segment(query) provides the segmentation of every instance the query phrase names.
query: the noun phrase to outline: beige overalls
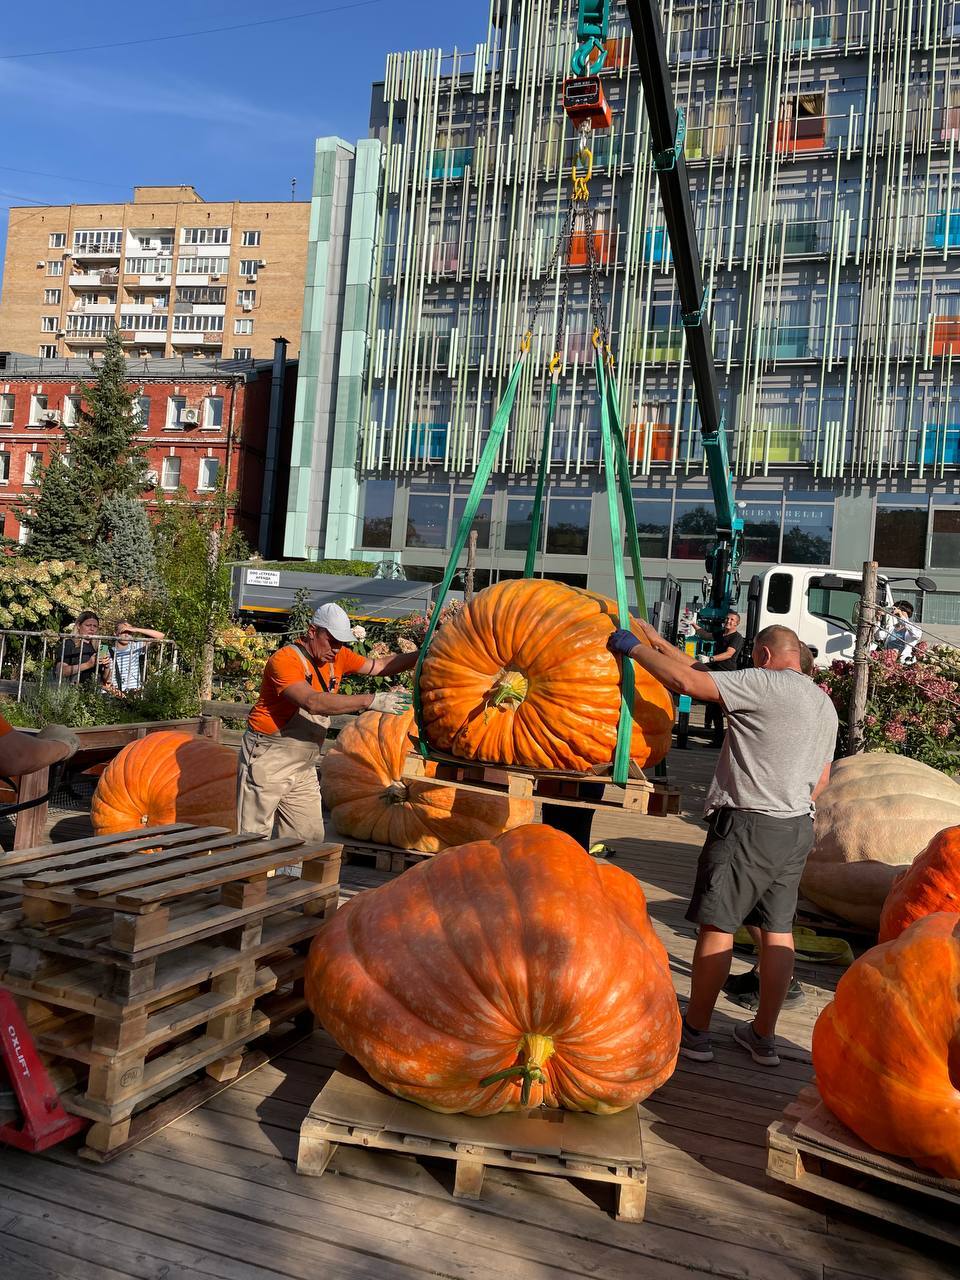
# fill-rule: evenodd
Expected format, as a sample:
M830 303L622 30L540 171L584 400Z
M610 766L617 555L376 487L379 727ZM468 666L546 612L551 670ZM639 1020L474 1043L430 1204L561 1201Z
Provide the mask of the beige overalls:
M297 836L307 840L322 840L324 833L321 796L317 772L323 742L330 722L329 717L298 710L277 734L266 734L247 728L241 742L237 787L237 819L239 831L271 837ZM311 683L315 670L297 646L288 646L294 649L303 664L305 677Z

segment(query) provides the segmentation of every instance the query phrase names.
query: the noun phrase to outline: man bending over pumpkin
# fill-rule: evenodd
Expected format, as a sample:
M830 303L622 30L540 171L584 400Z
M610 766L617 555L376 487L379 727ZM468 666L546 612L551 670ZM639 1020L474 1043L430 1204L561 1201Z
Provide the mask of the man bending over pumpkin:
M802 671L800 640L792 630L782 626L767 627L757 635L752 652L753 669L712 672L669 646L652 627L642 621L639 625L651 645L639 645L634 634L618 629L610 639L610 649L635 661L673 692L721 705L728 717L728 730L704 806L710 828L701 853L687 919L700 925L692 969L691 994L683 1021L681 1054L697 1061L713 1060L709 1029L714 1007L730 970L734 935L741 924L760 927L759 1002L753 1024L738 1024L733 1037L761 1066L779 1066L775 1040L775 1027L793 976L794 952L792 928L803 867L813 844L813 802L828 780L839 724L834 706Z

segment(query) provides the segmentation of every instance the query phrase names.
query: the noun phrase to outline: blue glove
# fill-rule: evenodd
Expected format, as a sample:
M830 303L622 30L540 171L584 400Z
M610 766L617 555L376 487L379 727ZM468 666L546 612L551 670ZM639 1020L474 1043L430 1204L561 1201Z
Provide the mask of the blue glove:
M608 642L609 649L616 654L627 655L641 643L638 637L631 631L617 628L611 635Z

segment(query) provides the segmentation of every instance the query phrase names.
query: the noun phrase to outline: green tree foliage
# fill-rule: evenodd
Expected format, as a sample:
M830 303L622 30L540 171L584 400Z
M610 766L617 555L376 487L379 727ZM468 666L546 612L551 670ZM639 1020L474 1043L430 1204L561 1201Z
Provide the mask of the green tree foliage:
M135 586L152 593L158 593L161 588L157 567L153 534L145 508L139 498L115 493L104 499L101 510L103 537L96 549L97 564L105 577L119 586Z
M288 616L286 635L289 639L296 639L305 634L311 620L314 611L313 598L308 588L300 588L295 592L293 603Z
M65 560L91 565L91 519L88 506L80 490L71 466L67 465L58 449L36 476L39 494L30 507L18 509L19 520L29 529L29 549L17 548L32 561Z
M222 536L223 495L208 503L192 503L183 490L176 500L164 503L154 531L157 569L164 589L161 626L177 643L187 665L197 671L203 660L203 651L211 636L228 623L231 611L229 548Z

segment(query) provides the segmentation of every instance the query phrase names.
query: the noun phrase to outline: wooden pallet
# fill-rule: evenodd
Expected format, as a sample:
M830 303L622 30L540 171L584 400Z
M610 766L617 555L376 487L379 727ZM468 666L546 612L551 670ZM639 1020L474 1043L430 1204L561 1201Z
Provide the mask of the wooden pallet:
M398 873L422 861L432 858L437 855L420 851L401 849L396 847L344 838L342 861L346 864L356 864L369 866L381 871Z
M372 1082L352 1060L345 1059L314 1101L300 1129L297 1172L318 1177L326 1171L339 1145L354 1145L408 1155L437 1157L454 1162L454 1197L479 1200L487 1166L611 1184L615 1192L615 1217L624 1221L642 1222L645 1210L646 1178L638 1111L635 1107L616 1115L603 1117L546 1109L481 1118L458 1115L442 1115L399 1099Z
M484 792L496 791L513 797L532 799L539 802L581 808L625 810L657 816L680 812L680 793L661 782L651 782L634 766L630 766L634 775L623 785L613 783L608 776L542 771L459 760L455 758L432 753L429 763L433 769L431 780L443 785ZM404 761L404 777L426 777L428 762L413 752Z
M302 950L338 905L340 845L305 846L297 839L265 840L216 828L181 828L74 843L66 852L39 850L4 871L4 891L22 895L19 922L4 932L11 950L2 982L28 1005L42 1053L85 1067L85 1082L63 1096L66 1109L95 1121L87 1139L90 1148L105 1155L129 1144L132 1118L201 1070L219 1081L230 1080L240 1068L246 1045L280 1022L304 1018Z
M772 1123L767 1129L767 1175L815 1195L960 1248L960 1180L946 1179L919 1168L909 1160L886 1156L869 1147L831 1114L814 1086L803 1090L782 1119Z

